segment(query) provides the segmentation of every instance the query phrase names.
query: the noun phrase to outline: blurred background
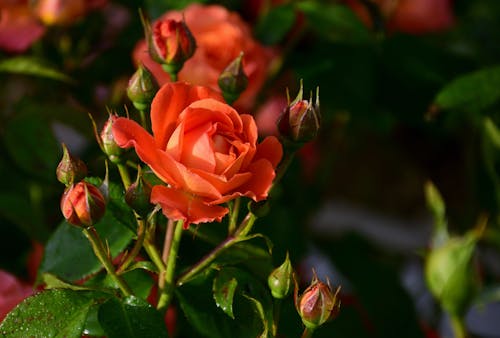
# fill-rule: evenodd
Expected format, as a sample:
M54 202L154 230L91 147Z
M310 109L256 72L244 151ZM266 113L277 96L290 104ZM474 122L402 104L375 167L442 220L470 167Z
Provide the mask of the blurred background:
M136 67L132 54L143 34L138 7L154 19L171 9L181 9L193 2L223 5L245 20L255 39L273 54L266 80L248 111L255 116L262 136L276 133L275 122L286 104L286 87L294 99L302 78L306 95L320 87L322 126L318 139L302 147L272 200L271 213L259 220L255 228L273 240L276 263L288 252L305 285L310 280L313 266L320 277L342 285L342 310L340 316L317 332L314 337L453 337L448 317L432 295L425 281L425 260L434 248L438 224L445 224L452 235L463 236L471 231L480 231L468 272L474 279L474 296L467 297L466 325L473 337L500 337L500 230L499 226L500 188L500 104L500 2L496 0L357 0L335 1L239 0L213 1L123 0L61 1L58 7L43 1L0 0L0 268L27 284L32 283L45 245L60 222L59 200L63 189L56 179L55 169L62 154L61 142L88 164L91 175L104 176L104 157L95 141L89 113L101 127L111 110L123 115L130 104L125 89ZM440 193L446 211L438 218L423 189L431 181ZM299 327L292 324L283 333L290 337L298 336ZM296 316L291 302L285 305L283 317ZM5 305L11 291L0 291Z

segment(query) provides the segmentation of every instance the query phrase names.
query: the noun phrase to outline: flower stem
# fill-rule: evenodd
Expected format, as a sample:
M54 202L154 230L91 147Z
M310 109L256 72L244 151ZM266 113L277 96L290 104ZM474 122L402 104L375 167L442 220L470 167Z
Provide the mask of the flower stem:
M160 274L165 270L165 266L159 253L154 243L155 242L154 235L156 228L156 216L152 216L148 221L150 225L146 231L146 235L144 241L143 246L146 252L157 268Z
M467 331L462 317L455 315L450 316L451 324L454 334L455 338L467 338Z
M120 288L124 296L129 296L133 294L130 288L122 278L116 272L113 265L108 252L101 239L94 227L90 227L83 229L83 234L87 237L91 244L95 254L111 277Z
M243 221L240 226L236 229L235 234L228 237L188 270L181 275L177 280L176 285L180 286L182 285L191 279L196 275L205 269L225 250L233 245L237 243L250 232L253 225L257 217L251 213L248 214Z
M306 327L304 330L302 335L301 338L311 338L313 334L314 330L312 329L310 329Z
M162 260L166 266L169 256L173 241L174 235L174 231L175 225L174 221L169 219L167 225L165 235L164 245L162 255ZM158 284L160 290L164 289L165 283L165 276L166 270L163 270L159 275Z
M228 231L229 235L232 235L236 229L238 218L241 201L241 198L236 198L234 201L232 208L230 217L229 222Z
M157 306L158 310L166 310L171 300L173 292L175 285L174 280L174 276L177 258L177 255L183 230L183 220L174 223L173 238L170 247L166 264L166 268L164 282L164 286L159 300Z
M146 130L149 130L145 113L146 112L142 109L139 110L140 119L142 127Z
M278 330L281 308L282 300L280 299L274 299L273 316L272 334L274 338L276 335Z
M132 249L125 259L123 263L116 272L120 274L127 269L139 253L143 245L145 237L146 231L146 225L144 220L138 218L137 221L138 225L137 232L137 239Z
M117 163L117 167L119 171L121 178L125 189L126 191L131 184L131 181L126 165L125 165L121 163Z

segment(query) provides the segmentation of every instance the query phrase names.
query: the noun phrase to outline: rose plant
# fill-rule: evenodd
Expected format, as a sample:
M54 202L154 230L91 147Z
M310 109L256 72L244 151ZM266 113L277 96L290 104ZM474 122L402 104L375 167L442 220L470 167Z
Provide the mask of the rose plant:
M66 186L60 200L60 209L65 220L47 246L38 281L45 289L20 303L0 325L0 331L6 336L41 335L132 337L166 337L175 333L179 308L195 330L204 335L208 326L199 319L208 310L196 308L200 303L193 300L201 296L203 306L216 311L217 324L212 324L213 336L277 336L280 302L290 298L296 277L289 259L277 269L273 269L270 238L253 231L256 220L268 214L273 194L296 152L316 135L320 127L318 90L314 100L302 100L302 86L295 100L284 107L279 123L281 134L268 136L262 139L253 115L246 113L264 80L270 59L266 49L253 40L245 23L236 15L219 6L190 5L180 21L178 12L170 12L152 24L142 17L148 49L140 51L143 63L130 79L125 93L138 111L123 117L111 111L101 130L92 119L97 142L107 160L105 178L89 176L88 166L63 144L63 156L56 170L57 179ZM77 259L90 255L95 257L91 267L83 267L78 273L47 260L67 244L57 238L72 233L76 241L72 255ZM324 314L331 311L331 302L317 302L313 315L300 304L297 309L299 316L307 312L309 320L323 324L327 319ZM181 259L184 251L189 251L198 241L210 246L207 252L193 261ZM167 82L152 64L153 60L159 63L161 72L169 73ZM183 246L187 232L192 234L195 243ZM235 325L234 319L239 317L249 321L247 325ZM253 260L263 261L256 267L246 266ZM213 294L209 303L202 297L206 294ZM122 182L116 182L115 167ZM131 178L130 169L135 171L135 182ZM325 283L325 293L332 293ZM303 335L310 335L310 328Z

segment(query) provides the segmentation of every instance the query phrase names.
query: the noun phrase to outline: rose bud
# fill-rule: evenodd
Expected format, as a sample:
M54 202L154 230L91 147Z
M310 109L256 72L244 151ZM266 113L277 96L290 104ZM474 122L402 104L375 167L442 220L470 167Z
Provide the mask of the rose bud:
M74 225L87 227L93 225L103 217L106 206L105 199L100 190L96 187L84 181L82 181L74 185L69 186L65 191L61 199L60 205L62 213L68 222Z
M425 272L426 281L429 289L436 299L440 302L442 307L452 316L461 316L465 313L476 290L477 282L474 271L472 260L478 238L476 232L472 232L462 237L449 238L444 244L431 250L426 259Z
M285 260L281 265L272 271L268 278L268 285L274 298L282 299L288 296L292 290L294 281L294 274L292 266L290 261L288 252L287 252Z
M196 49L196 42L191 32L184 21L179 21L170 19L158 20L151 26L148 20L142 18L150 56L153 60L162 65L163 69L171 76L172 81L176 81L177 74L183 66L184 62L190 58L194 53Z
M158 84L152 73L143 65L139 63L138 69L130 79L128 84L127 91L127 96L132 102L135 108L141 111L144 111L150 105L153 98L159 88Z
M125 194L125 201L136 213L142 217L146 217L146 216L154 207L154 205L150 203L150 199L152 188L148 182L144 180L140 167L139 168L136 181L130 185Z
M103 152L107 155L111 162L116 163L120 162L120 156L123 152L123 149L118 146L115 141L112 131L112 127L117 117L115 114L109 114L108 120L106 121L100 134L100 143L102 147Z
M224 98L227 103L230 104L237 100L241 93L247 88L248 84L248 78L244 71L242 59L243 59L243 52L235 59L225 68L221 74L218 79L218 85L222 92Z
M329 320L333 319L338 315L340 308L340 301L339 296L340 286L333 293L330 286L330 285L322 282L314 275L311 285L306 289L302 295L298 298L298 288L296 284L294 294L296 308L303 322L306 327L313 330L315 329Z
M303 99L303 88L302 83L298 94L294 101L288 104L281 116L278 122L278 127L279 133L282 139L291 146L299 147L315 138L319 130L320 126L319 92L319 87L317 88L315 104L313 103L312 96L312 92L309 101Z
M87 174L87 168L84 162L78 158L73 157L69 152L65 144L62 144L63 150L63 156L60 162L57 167L56 172L57 179L62 183L68 186L73 184L74 182L82 180Z

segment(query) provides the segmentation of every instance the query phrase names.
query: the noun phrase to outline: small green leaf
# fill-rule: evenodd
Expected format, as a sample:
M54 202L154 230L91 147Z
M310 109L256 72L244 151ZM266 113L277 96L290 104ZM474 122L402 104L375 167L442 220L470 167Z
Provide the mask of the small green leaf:
M445 206L444 202L440 193L434 184L430 181L427 181L424 187L425 196L428 209L430 210L434 218L434 226L432 238L432 247L436 248L440 246L446 242L449 238L445 210Z
M82 229L63 221L53 234L47 243L45 249L45 254L39 269L40 273L46 272L54 274L64 279L71 281L75 281L87 276L98 271L103 267L94 254L90 244L83 234ZM112 216L110 212L106 211L105 215L95 226L103 240L109 244L111 255L114 257L120 253L128 244L132 239L134 235L128 228L119 222Z
M164 321L160 313L147 302L139 298L133 296L129 296L122 301L116 298L109 299L106 303L102 304L98 312L98 319L108 338L125 338L148 337L168 337L168 335Z
M158 274L158 269L155 265L155 264L149 261L137 261L139 262L135 262L128 267L125 271L127 272L139 269L147 271Z
M244 297L250 301L253 305L263 325L263 330L261 334L260 333L259 338L267 338L269 337L269 333L270 323L269 319L273 320L272 319L272 317L268 318L269 311L266 311L260 301L252 297L247 295L243 295Z
M52 274L48 273L44 273L41 277L42 282L45 284L46 289L67 289L79 291L86 290L90 290L90 288L83 286L75 285L64 281Z
M434 104L440 108L450 110L454 109L476 113L492 105L500 99L500 91L497 89L500 88L500 66L485 68L474 72L459 76L441 89L434 100Z
M286 5L277 6L271 9L265 16L260 19L255 28L257 38L266 45L271 45L279 43L290 30L295 21L295 9L290 4L284 4Z
M217 306L223 310L227 315L234 319L233 308L233 299L236 289L238 282L233 276L233 275L229 273L230 269L222 269L217 275L214 279L213 284L213 295Z
M74 82L71 78L56 69L50 65L45 61L34 57L24 56L20 56L0 61L0 72L4 72L18 74L37 76L65 82Z
M85 291L63 290L47 290L26 299L22 302L12 311L7 316L0 326L0 334L5 337L81 337L83 329L90 307L103 301L106 299L106 294Z

